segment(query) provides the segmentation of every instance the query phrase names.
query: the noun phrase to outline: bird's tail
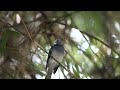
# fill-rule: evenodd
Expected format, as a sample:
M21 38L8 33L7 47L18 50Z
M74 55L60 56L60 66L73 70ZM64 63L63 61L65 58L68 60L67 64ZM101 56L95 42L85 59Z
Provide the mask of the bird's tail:
M49 68L48 67L48 71L46 76L45 79L50 79L52 74L52 72L53 70Z

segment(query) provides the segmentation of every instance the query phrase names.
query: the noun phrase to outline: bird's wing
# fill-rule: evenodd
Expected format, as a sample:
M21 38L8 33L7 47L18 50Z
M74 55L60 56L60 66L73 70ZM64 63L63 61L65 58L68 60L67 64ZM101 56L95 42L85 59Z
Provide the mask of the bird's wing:
M59 66L59 65L54 68L54 72L53 73L55 74Z
M52 53L52 47L49 51L48 57L47 60L46 68L47 70L49 60Z

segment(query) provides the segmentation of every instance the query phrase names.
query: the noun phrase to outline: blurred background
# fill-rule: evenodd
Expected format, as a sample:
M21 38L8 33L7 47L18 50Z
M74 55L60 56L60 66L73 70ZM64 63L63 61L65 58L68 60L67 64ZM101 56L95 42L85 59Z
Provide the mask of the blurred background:
M62 64L57 71L56 74L52 74L52 79L116 79L120 78L120 23L120 11L0 11L0 79L44 79L47 72L45 68L49 50L54 43L57 38L59 38L63 41L65 49L65 55L63 60L61 64Z

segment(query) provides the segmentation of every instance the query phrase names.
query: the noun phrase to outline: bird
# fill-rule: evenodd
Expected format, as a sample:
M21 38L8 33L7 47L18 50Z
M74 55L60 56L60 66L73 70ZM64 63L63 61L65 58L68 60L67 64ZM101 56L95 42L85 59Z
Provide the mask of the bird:
M46 75L45 79L50 79L53 72L55 74L59 66L59 63L58 62L60 62L61 64L62 61L64 56L64 51L66 51L64 50L63 42L58 38L55 43L50 49L48 54L47 63L46 64L47 75ZM54 61L57 60L58 62ZM53 56L51 57L51 56ZM52 58L52 57L54 57ZM54 59L56 59L54 60ZM54 58L54 59L53 58Z

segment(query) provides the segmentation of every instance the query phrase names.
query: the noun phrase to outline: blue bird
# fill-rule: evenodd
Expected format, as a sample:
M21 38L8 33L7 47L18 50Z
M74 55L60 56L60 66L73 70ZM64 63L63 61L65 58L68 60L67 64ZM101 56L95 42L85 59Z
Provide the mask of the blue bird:
M59 63L58 62L61 62L64 56L64 47L62 41L60 39L57 39L54 45L50 48L50 50L49 50L48 58L47 58L47 64L46 63L47 75L46 75L45 79L50 79L53 72L55 74L59 66ZM54 61L57 60L58 62ZM54 57L52 58L52 57ZM54 60L54 59L56 59ZM52 57L51 56L52 56ZM53 58L54 58L54 59Z

